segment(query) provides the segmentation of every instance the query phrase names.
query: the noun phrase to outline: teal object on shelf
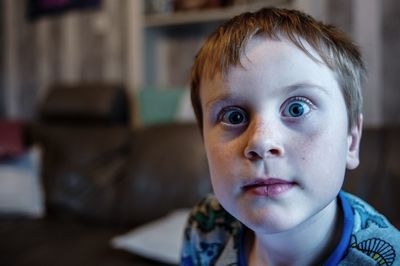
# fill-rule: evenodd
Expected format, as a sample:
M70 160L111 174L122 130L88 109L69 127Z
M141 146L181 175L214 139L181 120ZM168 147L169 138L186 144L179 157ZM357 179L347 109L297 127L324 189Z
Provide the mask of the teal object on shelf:
M184 89L174 88L163 89L155 88L142 88L139 92L139 108L141 124L144 126L150 126L148 125L158 124L169 123L174 121L176 117L177 107L182 96L184 92Z

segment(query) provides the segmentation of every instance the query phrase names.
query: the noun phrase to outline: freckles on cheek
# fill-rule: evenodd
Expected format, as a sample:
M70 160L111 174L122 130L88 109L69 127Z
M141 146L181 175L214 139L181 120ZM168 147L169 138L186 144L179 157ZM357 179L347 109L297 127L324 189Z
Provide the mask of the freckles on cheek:
M208 155L211 160L211 163L215 163L219 164L221 163L225 163L225 161L229 161L230 153L231 155L232 150L227 147L224 147L224 145L214 145L210 147L209 146L209 150Z
M227 144L219 143L208 144L207 151L207 155L210 168L212 175L216 175L221 176L229 175L229 172L233 169L234 165L234 158L235 150Z
M216 147L212 147L210 150L209 148L207 154L208 160L211 180L215 192L218 192L221 186L225 180L225 176L228 176L229 166L226 161L227 157L226 159L225 153Z
M303 141L297 141L292 147L296 152L299 159L300 159L300 163L315 162L316 159L320 158L321 154L319 151L321 150L317 135L308 135L301 140Z

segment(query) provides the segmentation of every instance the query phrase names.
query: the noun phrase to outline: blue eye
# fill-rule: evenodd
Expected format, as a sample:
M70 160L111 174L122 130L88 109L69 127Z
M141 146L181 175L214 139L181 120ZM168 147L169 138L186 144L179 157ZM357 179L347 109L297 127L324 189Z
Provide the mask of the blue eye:
M228 125L239 125L247 123L248 119L246 112L239 108L229 108L229 109L223 112L220 119L221 122Z
M296 98L292 100L287 104L283 110L283 116L288 117L293 117L295 118L300 117L310 112L311 110L312 103L308 100L301 97L296 97Z

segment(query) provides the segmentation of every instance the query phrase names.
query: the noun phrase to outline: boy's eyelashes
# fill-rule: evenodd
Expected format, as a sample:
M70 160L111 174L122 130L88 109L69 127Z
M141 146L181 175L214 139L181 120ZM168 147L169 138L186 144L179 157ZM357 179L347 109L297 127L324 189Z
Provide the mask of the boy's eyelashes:
M299 118L307 115L312 111L310 110L316 109L316 107L312 102L312 101L305 97L301 96L296 96L291 98L290 98L282 105L281 109L281 113L283 117L288 118Z
M315 105L311 100L306 97L300 96L296 96L288 99L281 105L280 112L281 116L286 119L294 120L303 118L307 116L312 110L317 109ZM235 127L244 126L248 124L250 119L250 115L244 108L237 106L228 106L226 107L222 107L218 113L217 118L217 122L227 126L231 126Z
M227 107L222 109L218 116L218 122L219 122L226 125L238 126L247 124L249 118L247 112L242 109L242 108L234 106L230 106L232 107Z

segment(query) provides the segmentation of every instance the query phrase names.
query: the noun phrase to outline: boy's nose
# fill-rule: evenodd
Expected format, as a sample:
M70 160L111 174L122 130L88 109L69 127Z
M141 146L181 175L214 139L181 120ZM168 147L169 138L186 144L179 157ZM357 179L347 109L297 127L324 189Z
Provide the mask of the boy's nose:
M275 128L271 125L269 126L264 123L257 123L253 128L249 128L247 144L245 148L244 153L245 157L250 160L254 160L271 158L283 156L284 150L282 145L279 140L279 132L277 128L274 130L271 128Z

